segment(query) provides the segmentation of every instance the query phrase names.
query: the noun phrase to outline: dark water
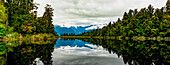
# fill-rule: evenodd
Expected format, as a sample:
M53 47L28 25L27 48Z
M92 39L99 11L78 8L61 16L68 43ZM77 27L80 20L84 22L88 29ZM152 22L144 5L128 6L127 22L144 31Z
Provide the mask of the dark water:
M94 39L60 39L56 40L51 40L31 41L14 41L0 42L0 65L169 65L170 61L170 46L169 41L147 41L117 40L112 40Z

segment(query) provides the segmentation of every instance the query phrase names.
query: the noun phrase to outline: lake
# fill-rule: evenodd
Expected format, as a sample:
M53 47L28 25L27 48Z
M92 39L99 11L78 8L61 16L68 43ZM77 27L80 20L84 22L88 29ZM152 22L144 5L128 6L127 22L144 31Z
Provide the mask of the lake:
M168 65L170 62L170 55L169 51L170 51L169 41L151 41L147 40L143 41L133 40L126 40L106 39L60 39L60 38L56 40L51 40L31 41L27 40L23 41L12 41L0 42L0 65Z

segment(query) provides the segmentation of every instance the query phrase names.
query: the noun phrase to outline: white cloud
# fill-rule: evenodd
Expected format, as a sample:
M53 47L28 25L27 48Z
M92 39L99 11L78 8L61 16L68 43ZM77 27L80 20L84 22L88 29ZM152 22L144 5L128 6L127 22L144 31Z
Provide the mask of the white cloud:
M109 23L109 22L117 19L117 17L99 17L95 18L80 18L70 19L66 19L56 22L58 23L54 25L59 25L63 27L64 26L64 27L77 26L83 26L94 25L98 24L96 25L101 25ZM65 25L63 25L63 24L64 24Z
M114 53L115 54L111 53L111 54L107 51L101 46L98 47L98 46L90 44L86 44L86 45L91 47L95 49L91 49L86 47L79 47L75 46L75 47L66 46L62 46L58 48L55 48L53 54L53 55L57 54L68 55L73 55L88 56L100 56L111 57L118 58L118 56Z
M61 25L74 26L79 23L99 24L103 23L108 23L110 21L117 20L117 18L122 16L125 11L126 13L129 9L133 9L137 8L140 9L144 7L146 7L150 4L154 6L156 8L160 8L164 6L165 6L167 0L35 0L35 2L40 4L40 6L38 10L40 16L42 16L43 11L44 13L44 8L46 4L51 4L54 9L54 18L53 16L54 21L53 24L56 25L56 24ZM107 20L102 20L102 18L106 19L107 17ZM95 19L93 20L89 20L89 18L91 19ZM110 18L114 18L115 19L110 19Z

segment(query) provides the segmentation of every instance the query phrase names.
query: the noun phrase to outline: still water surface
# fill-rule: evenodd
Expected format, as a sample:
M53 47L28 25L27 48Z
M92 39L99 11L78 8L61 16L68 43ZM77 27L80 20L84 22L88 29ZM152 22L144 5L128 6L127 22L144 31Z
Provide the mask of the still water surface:
M169 54L170 48L167 41L134 41L130 40L126 41L120 40L112 40L94 39L59 39L55 40L51 40L33 41L14 41L0 42L0 48L1 46L0 53L0 65L5 65L3 64L10 65L126 65L130 64L135 65L153 65L157 64L161 65L165 65L169 64L170 57ZM4 51L7 52L8 50L8 53L4 53Z

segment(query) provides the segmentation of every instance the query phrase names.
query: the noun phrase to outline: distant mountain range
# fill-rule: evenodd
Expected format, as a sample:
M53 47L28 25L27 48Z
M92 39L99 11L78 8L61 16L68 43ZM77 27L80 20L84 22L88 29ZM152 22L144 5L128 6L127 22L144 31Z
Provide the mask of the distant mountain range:
M66 33L71 34L71 33L76 34L80 34L84 32L89 32L100 28L102 26L107 24L103 24L103 25L98 26L100 25L91 25L83 27L84 26L75 26L67 27L55 26L55 30L59 36L62 34Z

